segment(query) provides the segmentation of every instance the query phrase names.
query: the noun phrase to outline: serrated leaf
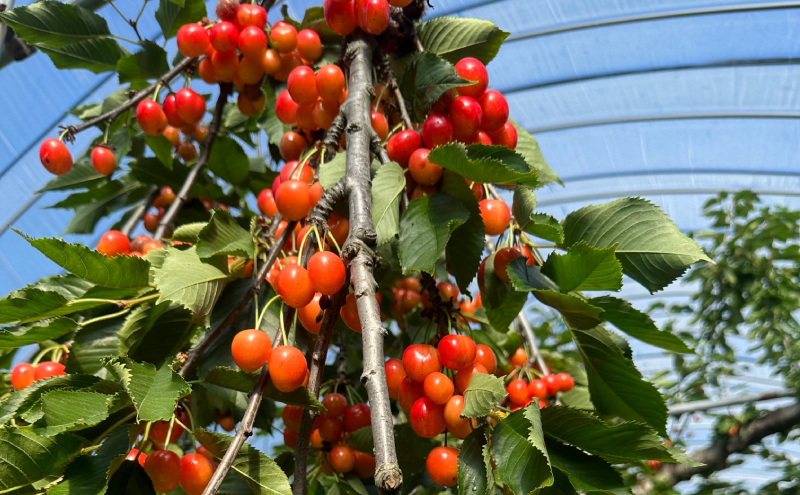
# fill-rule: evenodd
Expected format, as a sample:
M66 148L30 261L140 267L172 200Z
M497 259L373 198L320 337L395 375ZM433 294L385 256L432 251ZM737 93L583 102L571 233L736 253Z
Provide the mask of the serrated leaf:
M134 360L148 362L159 366L171 359L181 350L187 348L197 327L191 321L191 313L179 305L165 302L155 306L147 315L143 328L133 336L134 340L128 348L126 354ZM123 330L120 330L119 334L121 338Z
M462 176L468 180L481 183L510 184L520 184L532 187L536 186L538 182L535 170L531 170L525 162L521 155L503 146L476 144L466 146L458 141L446 145L440 146L431 151L429 155L429 161Z
M14 417L33 403L39 401L42 395L52 390L65 389L75 390L88 388L92 387L102 380L99 377L91 375L74 374L70 375L59 376L37 381L24 389L14 392L5 398L0 403L0 425Z
M104 18L87 9L76 5L47 0L27 6L22 6L0 13L0 19L14 30L17 35L31 45L43 45L53 47L61 47L82 41L108 37L111 33Z
M603 310L591 305L579 297L569 294L564 294L549 290L534 290L533 294L539 301L559 311L566 322L573 328L584 330L594 328L602 322L602 318Z
M149 40L144 40L139 42L143 49L131 55L121 58L117 63L120 84L136 81L144 81L158 78L169 71L169 65L167 61L167 53L161 46Z
M345 176L346 162L346 152L342 151L336 155L332 160L326 162L320 166L319 179L320 183L325 190L329 189L338 183L341 178Z
M81 41L62 47L39 46L40 50L47 54L57 69L85 69L97 74L104 72L116 71L118 60L129 53L117 41L107 38L100 38Z
M240 370L236 370L226 367L220 366L210 369L202 381L206 384L214 385L246 393L250 392L257 382L259 373L248 373ZM302 387L292 392L287 393L279 391L270 381L264 391L263 396L268 399L284 403L303 407L311 411L324 412L325 410L321 403L306 388Z
M590 394L594 405L600 414L619 417L632 421L644 422L652 427L660 434L666 437L666 429L667 409L663 399L656 388L650 383L644 380L632 361L626 358L611 339L607 331L600 326L589 330L571 329L573 337L577 345L586 369Z
M108 488L106 493L110 494L129 495L155 495L156 493L152 481L143 468L138 462L132 461L124 461L119 467L111 476L108 482Z
M459 451L457 472L458 476L458 484L463 490L476 495L488 495L490 486L494 488L493 472L486 433L486 427L484 426L472 431L464 440Z
M404 170L394 161L381 165L372 181L372 212L373 222L377 235L377 245L379 246L394 239L399 234L399 221L400 213L399 209L400 197L405 188Z
M67 431L78 430L96 425L108 417L109 413L108 409L113 397L108 395L92 392L56 390L42 396L42 403L43 417L33 425L36 432L46 436L50 436Z
M211 221L198 233L197 248L197 255L202 258L207 258L217 255L231 255L246 256L251 259L254 255L255 247L253 236L239 225L229 212L217 209L212 211Z
M529 292L535 290L546 290L559 291L558 285L542 273L542 267L535 265L527 265L527 259L523 257L518 257L510 262L507 268L507 273L510 279L513 288L519 291Z
M126 199L131 199L131 195L139 191L144 191L141 183L131 181L121 184L116 180L94 190L98 192L98 198L89 197L89 202L74 207L75 214L63 233L68 234L85 234L93 232L99 220L120 208L124 206Z
M274 461L253 447L244 443L234 459L231 469L237 473L250 487L256 495L291 495L292 492L286 475ZM194 431L198 441L213 454L221 458L233 440L232 436L211 432L201 428Z
M148 276L149 264L144 260L135 256L129 256L121 255L111 258L78 244L70 244L58 239L50 238L32 239L20 233L30 244L58 265L77 276L92 283L106 287L123 288L146 287L148 283Z
M172 152L173 150L172 145L166 137L162 135L155 136L145 136L145 141L147 145L155 155L158 160L168 169L172 170L173 160Z
M595 298L589 299L589 303L604 310L604 318L620 330L637 339L652 345L675 352L684 353L694 353L691 349L677 336L665 330L659 330L650 316L634 308L628 301L610 296L602 296Z
M528 233L540 238L548 240L557 244L561 244L564 239L563 229L560 223L553 216L542 213L535 213L531 216L532 222L528 224L524 230Z
M103 369L101 359L120 355L118 344L119 332L126 319L123 315L112 319L95 322L81 329L75 336L66 365L66 373L79 373L94 374Z
M351 433L347 438L347 444L355 450L369 455L374 456L374 440L372 428L370 425L359 429Z
M172 238L174 240L190 243L195 243L201 231L207 226L207 222L194 222L192 223L184 224L175 229Z
M194 321L207 327L209 323L209 317L212 309L224 287L228 276L227 271L227 258L220 256L202 259L196 254L197 247L193 246L186 250L180 250L173 248L165 248L165 256L162 266L153 268L155 282L160 292L158 303L168 300L184 306L192 312Z
M516 291L512 287L501 304L486 309L486 315L492 327L500 332L505 332L509 326L519 314L522 310L528 298L528 293Z
M512 209L512 213L520 228L524 230L532 221L537 202L535 193L532 188L518 185L514 190Z
M53 339L55 339L75 330L78 324L72 319L62 317L49 320L43 320L30 325L21 326L16 328L6 329L0 330L0 349L12 349Z
M82 440L73 434L66 433L51 437L38 436L31 428L6 427L0 429L0 492L10 492L15 488L23 487L39 480L62 468L80 451Z
M630 489L626 488L621 476L611 465L599 457L593 456L571 446L556 441L548 440L548 453L553 467L563 472L568 478L573 487L580 493L600 493L617 495L630 494Z
M407 64L400 81L399 87L416 122L424 121L429 110L442 94L453 88L470 84L465 80L458 76L452 63L430 52L426 51L414 53Z
M39 193L48 191L78 189L97 186L106 177L96 171L88 158L84 158L77 161L69 172L63 175L54 177L44 187L36 192Z
M237 141L229 137L222 136L217 138L211 150L208 162L209 169L216 175L227 182L236 185L243 183L248 178L249 172L249 159Z
M497 467L496 473L497 479L507 485L514 494L528 494L535 489L553 484L553 478L546 451L540 447L544 440L540 438L541 426L532 424L526 412L537 406L529 406L524 409L517 410L498 423L492 434L492 440L491 451ZM531 442L531 437L536 437L536 444ZM531 414L535 420L538 416L538 409L535 417Z
M84 495L102 495L106 492L107 484L107 471L111 462L120 455L127 454L130 448L129 429L126 425L111 432L103 442L95 455L88 454L80 456L67 466L62 481L47 490L47 495L73 495L77 493Z
M504 40L510 33L503 31L490 21L478 19L447 17L440 17L431 20L418 29L418 37L426 51L439 55L455 64L464 57L474 57L487 65L496 56Z
M553 183L564 185L558 176L545 161L538 144L535 138L517 123L512 119L508 119L515 128L517 132L517 145L515 149L525 160L531 168L537 171L539 182L539 187Z
M470 214L469 219L452 232L445 251L448 272L453 275L462 294L469 294L469 286L476 276L481 260L484 248L485 236L485 230L478 203L466 182L460 176L448 170L444 172L440 187L440 192L450 195L460 201Z
M622 286L622 268L615 256L615 245L608 248L595 248L583 242L579 242L571 247L568 253L562 255L556 252L552 252L542 267L542 273L557 283L563 292L600 290L609 291L619 291Z
M170 0L159 0L159 6L155 13L156 20L161 28L163 35L168 39L176 35L179 28L185 24L201 21L207 14L204 0L185 0L184 5L180 6Z
M493 375L483 374L474 374L467 387L464 392L464 406L460 416L467 418L485 417L492 410L496 408L507 395L503 379Z
M664 288L685 272L694 262L710 260L695 241L684 235L659 207L642 198L624 198L604 204L587 206L569 214L563 222L564 232L564 246L570 247L582 241L598 248L606 248L616 245L616 256L621 262L624 273L640 283L652 293Z
M191 393L191 387L176 373L170 367L165 365L158 369L148 363L138 363L125 358L118 358L105 362L105 367L119 379L132 400L138 414L138 421L147 421L168 420L172 417L176 403L181 398Z
M411 201L400 219L400 237L398 249L398 253L403 271L420 270L433 274L435 270L435 264L442 254L453 231L469 218L469 213L460 201L446 194L439 193L432 196L427 196Z

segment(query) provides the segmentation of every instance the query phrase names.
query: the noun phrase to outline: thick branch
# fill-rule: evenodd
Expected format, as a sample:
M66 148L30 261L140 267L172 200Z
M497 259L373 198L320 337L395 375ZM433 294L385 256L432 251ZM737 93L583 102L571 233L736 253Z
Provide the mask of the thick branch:
M131 233L142 219L154 201L159 191L158 185L151 185L142 203L133 213L126 223L121 227L120 231L128 237L130 237Z
M220 93L217 100L212 120L209 127L209 133L204 142L202 152L196 163L189 173L175 199L166 213L162 218L154 235L155 239L160 241L166 231L170 226L181 209L184 203L188 201L190 192L194 184L202 171L207 165L211 150L219 132L224 109L228 98L232 92L233 87L231 83L220 83Z

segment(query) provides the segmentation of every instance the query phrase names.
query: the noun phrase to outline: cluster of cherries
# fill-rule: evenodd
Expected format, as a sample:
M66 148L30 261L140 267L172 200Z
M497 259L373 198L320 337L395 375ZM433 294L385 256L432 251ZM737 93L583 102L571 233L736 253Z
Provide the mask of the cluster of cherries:
M24 362L19 363L12 369L11 376L11 382L14 390L18 391L26 388L37 381L56 376L61 376L66 375L65 367L61 362L48 361L44 361L35 365Z
M540 401L540 407L544 407L547 405L546 398L553 397L559 392L568 392L574 388L575 382L571 375L566 373L544 375L541 379L534 379L529 382L522 378L517 378L510 381L506 387L509 401L513 404L512 410L527 406L537 397ZM527 354L524 349L520 348L509 359L509 363L517 369L524 367L528 361Z

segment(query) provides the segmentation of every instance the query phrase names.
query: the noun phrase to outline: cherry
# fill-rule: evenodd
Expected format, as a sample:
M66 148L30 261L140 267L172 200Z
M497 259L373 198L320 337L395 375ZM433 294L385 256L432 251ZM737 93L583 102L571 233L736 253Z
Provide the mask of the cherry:
M323 405L327 410L329 415L335 417L342 416L345 412L347 408L347 400L344 395L337 393L327 393L323 399Z
M508 384L506 388L509 395L509 399L515 404L520 405L525 404L528 399L528 395L527 384L524 380L520 379L515 379Z
M459 291L458 287L454 284L450 282L444 281L439 281L436 286L440 294L440 296L444 302L450 302L455 303L459 295Z
M158 444L163 445L174 442L180 437L184 430L176 421L173 425L172 432L168 443L167 440L167 436L169 429L170 421L157 421L152 424L150 434L150 438ZM188 415L185 411L181 411L176 418L184 424L188 424L189 420Z
M287 161L298 160L304 148L306 147L307 143L303 136L295 132L289 131L282 136L279 147L282 158Z
M487 370L487 374L494 374L497 368L497 361L494 352L487 345L481 344L476 345L476 353L474 362L483 365Z
M346 301L340 310L340 316L344 322L349 328L358 333L362 333L360 318L358 314L357 303L355 293L349 293L346 297Z
M266 27L267 21L267 13L265 9L258 5L242 4L237 8L235 21L241 31L248 26L254 26L262 29Z
M371 111L371 125L373 129L379 137L381 141L384 141L388 135L389 129L388 123L385 116L381 113L376 111Z
M493 90L489 90L484 93L478 101L482 110L483 116L481 123L481 130L488 132L494 132L499 130L507 123L509 115L509 107L505 98L500 92Z
M150 136L156 136L162 134L168 123L166 115L158 103L150 99L144 99L137 105L136 115L137 121L144 132Z
M349 234L349 219L341 216L334 212L328 221L330 231L339 246L343 245Z
M459 449L452 447L445 447L439 446L431 450L426 460L426 470L432 481L437 484L447 488L453 486L457 483L457 474Z
M555 374L548 374L550 375L545 375L542 379L545 385L548 396L555 396L560 389L560 381Z
M14 390L18 391L28 387L35 381L36 368L30 364L22 362L24 363L18 363L13 369L11 375L11 382Z
M297 112L297 125L300 130L313 131L320 129L313 117L313 111L317 100L314 101L316 102L312 103L298 105Z
M317 89L317 79L312 68L305 66L300 66L293 69L290 74L287 81L288 90L293 100L301 105L315 103L320 96Z
M376 465L375 457L355 451L354 450L355 458L355 465L353 471L356 476L360 478L370 478L374 476Z
M454 378L457 392L462 395L468 386L474 374L488 374L488 371L482 364L474 363L469 366L457 372Z
M415 401L412 406L409 415L409 422L416 433L423 438L432 438L441 433L445 430L447 425L444 419L444 410L443 406L436 403L428 397L424 397Z
M162 134L170 141L170 143L173 147L177 148L180 143L180 136L179 132L177 128L171 126L167 126Z
M416 382L412 380L409 376L405 376L401 381L398 393L398 400L400 403L402 409L407 412L410 410L415 401L425 396L424 389L424 383Z
M371 425L371 411L369 406L363 403L358 403L346 409L343 415L343 419L345 431L350 432L358 431L357 430Z
M139 451L138 449L132 448L126 457L126 460L133 461L137 461L143 469L145 466L146 460L148 456L144 453Z
M454 385L451 379L439 372L435 372L428 375L423 382L423 389L426 397L433 401L434 404L443 405L453 396L454 390Z
M161 206L163 207L171 205L175 201L176 196L173 190L169 187L165 185L160 191L159 195L154 203L154 206Z
M429 112L430 114L434 114L449 115L449 110L452 103L456 97L455 92L451 89L449 89L439 97L439 99L434 103Z
M483 199L479 204L481 216L483 220L486 234L492 236L498 235L504 232L508 227L510 219L510 211L508 205L501 200L493 199Z
M211 60L215 75L217 80L221 82L232 82L234 79L238 70L239 60L235 50L230 50L226 51L214 51L211 57Z
M262 59L262 67L263 71L266 75L273 76L279 72L281 68L281 57L279 53L275 50L271 49L267 49Z
M288 53L294 51L298 41L297 36L298 34L296 29L293 25L286 23L282 23L282 24L274 26L270 34L270 39L274 47L281 53Z
M264 95L260 95L257 100L249 100L244 93L240 93L237 99L237 103L240 110L243 114L251 117L260 114L264 109L266 105L266 100Z
M232 340L231 351L234 361L239 368L245 371L250 372L259 370L269 360L272 346L271 340L264 332L254 329L240 331Z
M281 59L280 70L274 74L274 78L279 81L286 81L292 70L297 67L303 65L303 62L299 55L295 52L289 52L291 53L282 54Z
M168 450L156 450L147 457L144 468L149 477L153 483L153 487L157 492L168 493L176 489L179 484L181 479L182 465L181 460L177 454Z
M491 139L487 133L483 131L479 131L469 138L465 140L465 144L477 144L492 145L493 143ZM479 201L482 198L478 198Z
M329 28L341 36L345 36L352 33L358 27L358 23L354 8L354 4L352 0L323 0L324 18Z
M314 174L313 170L309 165L308 161L303 162L302 166L298 161L289 161L283 167L279 175L281 182L287 181L291 179L295 179L303 181L309 184L312 182Z
M421 139L419 134L415 130L408 129L393 135L389 140L387 144L387 152L391 160L397 163L404 168L408 168L410 158L416 149L421 148Z
M311 208L309 193L310 187L308 183L300 180L293 179L281 183L276 199L276 205L283 218L289 221L296 221L305 218L308 214Z
M143 222L145 229L149 232L154 233L160 223L160 217L156 213L148 212L144 217ZM145 246L143 244L142 248Z
M494 145L504 146L512 150L516 149L518 135L516 129L511 122L506 122L498 131L488 133Z
M215 84L218 82L216 76L212 62L211 57L205 56L200 62L198 67L198 71L200 75L202 80L208 84Z
M317 318L321 310L320 304L319 302L322 294L316 293L310 302L306 305L297 309L298 318L303 326L312 334L318 334L321 326L321 319L318 323Z
M151 240L144 244L143 248L142 249L142 254L146 254L152 250L157 249L163 248L163 244L157 241Z
M426 148L419 148L413 152L408 161L408 169L413 179L418 183L424 186L433 185L437 183L441 178L443 174L443 168L438 165L431 163L428 158L430 150Z
M450 117L453 128L453 135L460 140L466 140L478 132L481 125L483 113L481 106L475 99L469 96L459 96L453 102L450 108Z
M177 43L179 51L186 57L198 57L204 54L209 46L209 35L204 27L196 23L182 25L177 34Z
M390 358L385 363L385 372L387 383L387 387L389 392L390 398L397 399L399 398L400 387L403 380L407 375L400 360L395 358Z
M346 274L345 266L340 257L329 251L320 251L313 255L308 262L308 273L315 290L329 296L338 292L344 285Z
M475 58L467 57L460 60L455 66L456 73L462 78L469 81L475 81L470 85L456 87L458 94L464 96L468 96L477 99L481 97L487 89L489 76L484 64Z
M216 462L216 458L211 452L207 450L204 446L201 445L196 447L196 452L201 455L212 461Z
M216 409L215 413L217 424L224 430L229 432L235 430L235 421L232 414L230 410L225 413L221 413Z
M463 369L472 364L476 357L476 345L472 339L463 335L447 335L440 340L437 347L440 363L449 369L456 371Z
M313 286L309 278L307 270L301 266L297 265L290 265L281 271L278 280L278 292L281 296L282 300L289 306L295 308L300 308L310 303L315 294Z
M453 141L453 126L447 116L435 114L429 116L424 123L421 132L422 136L422 140L426 148L433 149L438 146L447 144Z
M303 413L303 408L299 406L290 405L286 405L282 413L282 418L285 425L288 429L299 430L302 419Z
M652 470L657 472L660 468L661 462L656 460L649 460L647 463L648 467Z
M523 348L519 348L514 352L516 353L509 358L509 364L516 368L521 367L528 361L528 356L526 352Z
M323 441L320 434L318 429L314 429L311 434L310 441L312 448L319 450L323 448Z
M318 60L322 57L323 51L319 35L314 31L310 29L304 29L297 33L296 47L297 51L302 58L311 62L314 62Z
M267 39L262 28L254 26L248 26L239 33L237 45L239 50L246 59L249 58L255 60L259 67L261 67L262 58L267 48Z
M324 417L319 428L320 435L323 441L333 444L337 443L341 439L344 428L342 420L336 417L328 416Z
M309 193L310 203L312 208L316 206L322 197L324 193L324 189L319 182L315 182L310 186Z
M391 13L389 4L387 0L355 0L354 5L354 10L359 27L366 32L374 35L378 35L384 32L389 25Z
M292 98L287 89L280 93L276 99L275 108L276 115L281 122L287 125L293 125L297 122L297 118L296 114L298 105Z
M559 391L563 392L567 392L573 389L575 384L574 379L569 374L565 373L560 373L556 375L559 386Z
M237 78L245 85L242 92L246 98L253 101L258 100L263 96L258 85L264 74L263 66L260 54L249 57L245 57L241 60L237 70Z
M536 259L533 253L530 249L530 248L524 245L520 247L522 255L526 257L527 261L526 262L527 265L536 265L537 263Z
M187 162L192 160L197 157L197 149L193 143L189 142L181 142L178 148L178 154L183 160Z
M295 449L297 443L298 435L298 431L289 428L285 428L283 434L284 444L291 449Z
M273 194L271 189L264 189L259 193L257 201L257 205L261 213L271 219L277 212L277 206L274 199Z
M543 380L537 379L533 379L527 386L527 395L531 398L537 398L541 400L545 399L547 396L547 388Z
M312 119L316 127L322 129L329 129L339 112L340 106L338 102L332 102L319 99L312 107Z
M463 440L472 432L472 426L468 421L457 427L453 427L448 425L447 431L456 437Z
M441 371L442 366L439 360L438 351L432 346L424 344L413 344L404 351L402 360L404 369L410 378L417 382L423 382L430 373Z
M308 372L306 359L302 352L294 347L285 345L276 347L272 352L270 359L270 375L273 384L280 392L291 392L299 388L302 384L306 377Z
M40 160L44 167L51 173L55 175L64 175L72 169L73 161L70 153L64 143L57 139L53 138L48 138L41 144L39 152Z
M517 247L506 247L497 251L494 260L494 267L496 276L505 282L510 282L510 277L507 271L508 266L513 260L522 256L522 254Z
M236 19L236 12L240 4L238 0L219 0L216 6L215 11L218 17L223 20L227 21L232 22Z
M140 235L135 238L131 243L131 248L130 246L131 251L136 251L141 252L144 245L148 242L153 240L152 238L146 235Z
M108 176L112 174L116 166L116 159L113 152L109 149L103 146L99 146L92 149L91 158L93 166L98 173Z
M175 94L175 110L182 120L188 124L198 124L206 112L206 103L203 97L191 89L187 88L183 88Z
M444 419L448 426L455 428L462 427L464 423L469 423L468 419L459 417L464 407L464 397L461 395L453 395L447 402L444 407Z
M202 495L215 470L213 464L205 457L196 453L184 454L181 460L180 487L189 495Z
M216 51L226 51L235 49L237 47L239 40L239 31L233 23L225 21L223 21L214 25L209 31L210 43Z
M352 471L355 466L355 458L354 451L349 447L340 445L333 447L329 455L330 464L333 470L338 473L346 473Z
M130 242L127 236L121 232L116 230L109 230L98 240L97 251L109 257L113 257L119 254L130 254Z

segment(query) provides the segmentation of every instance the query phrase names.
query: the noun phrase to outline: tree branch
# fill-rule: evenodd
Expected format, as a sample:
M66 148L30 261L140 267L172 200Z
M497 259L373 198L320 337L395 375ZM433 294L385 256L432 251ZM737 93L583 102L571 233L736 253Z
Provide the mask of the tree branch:
M217 100L212 120L209 127L209 133L204 142L202 152L196 163L189 173L175 199L166 213L162 218L154 235L155 240L160 241L169 227L173 222L183 205L189 198L189 194L194 184L202 171L207 165L211 150L219 132L224 109L228 98L232 93L233 85L230 83L220 83L220 93Z
M142 219L154 201L159 191L158 185L151 185L141 204L134 212L125 224L121 227L120 231L128 237Z

